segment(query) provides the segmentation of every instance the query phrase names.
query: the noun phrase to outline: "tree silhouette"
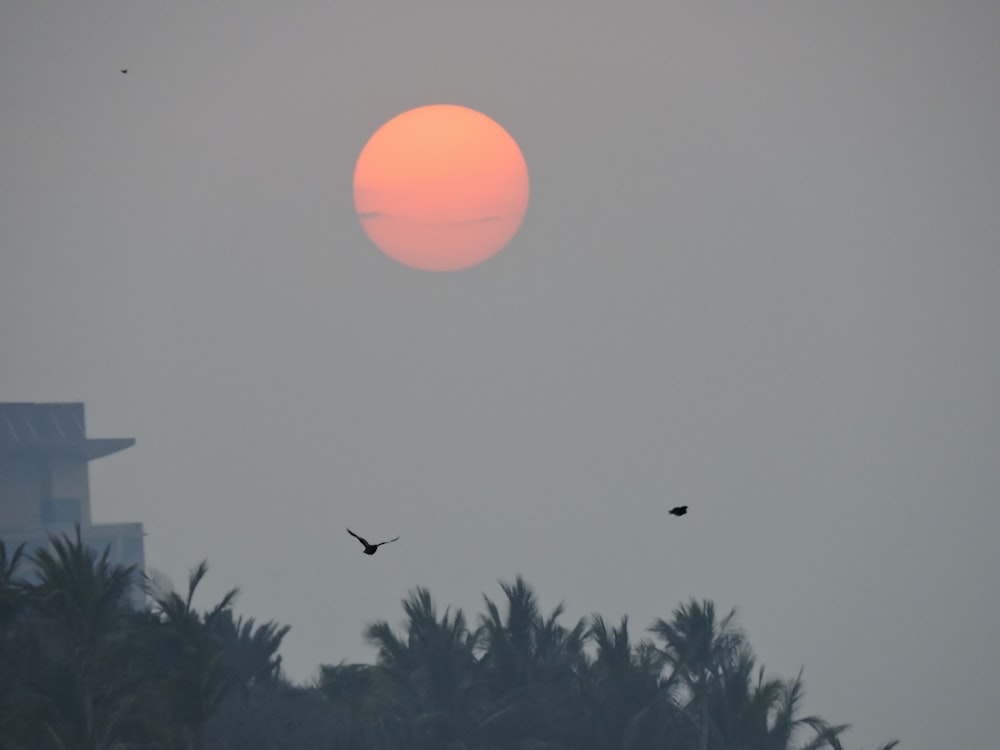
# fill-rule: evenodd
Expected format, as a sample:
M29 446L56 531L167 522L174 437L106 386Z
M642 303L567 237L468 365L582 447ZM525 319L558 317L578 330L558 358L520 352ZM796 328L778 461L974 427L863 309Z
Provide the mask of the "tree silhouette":
M235 674L225 661L222 644L216 632L216 625L238 595L239 588L230 589L211 610L200 614L193 606L193 596L208 570L207 562L203 561L190 572L186 598L172 592L155 598L153 616L162 655L159 668L172 712L177 719L189 750L201 750L204 746L204 727L209 716L220 704L227 691L237 683Z
M494 706L490 720L494 733L507 734L513 729L536 742L557 740L570 726L580 700L579 679L587 667L583 648L587 625L582 619L567 629L558 622L564 611L564 605L558 605L547 618L542 617L533 588L520 576L516 576L514 584L500 583L506 599L506 616L501 616L499 607L484 594L486 613L480 617L479 640L486 679Z
M678 680L689 692L690 704L695 710L700 731L699 750L707 750L710 728L709 699L721 673L722 667L744 643L744 637L735 625L735 609L720 620L716 617L714 604L708 601L693 600L676 608L670 622L658 618L650 629L661 641L660 649L665 665L672 670L671 681Z
M428 588L412 589L402 603L406 618L401 632L379 619L365 629L364 638L377 649L377 663L322 666L315 684L292 686L282 677L279 650L289 627L234 615L235 588L205 612L194 608L194 596L208 569L204 561L190 573L186 595L152 591L150 607L135 609L134 569L115 565L83 544L78 531L50 539L50 547L29 556L0 544L0 750L39 748L43 750L226 750L233 747L266 747L281 750L303 747L353 748L357 750L623 750L841 750L846 724L834 725L815 714L805 714L802 672L789 681L766 676L732 612L719 618L712 602L692 599L651 625L649 640L633 640L627 616L614 626L598 615L564 625L562 604L544 616L533 588L520 576L500 585L504 597L497 603L486 597L474 631L459 608L439 612ZM895 750L895 739L877 750Z
M28 601L32 611L40 666L26 687L38 697L43 710L38 719L45 732L58 744L89 749L113 747L129 722L134 708L134 679L127 667L129 655L123 622L132 609L129 597L136 567L111 564L107 546L100 556L82 542L80 526L76 524L75 537L49 535L50 549L42 548L30 556L37 580L30 590Z
M409 729L409 741L420 747L443 747L453 743L466 743L475 730L477 719L477 695L476 662L473 652L475 641L467 627L464 615L460 609L453 612L448 608L439 620L430 591L417 587L402 604L407 617L405 641L394 633L385 621L378 621L366 628L365 639L378 648L378 665L395 684L397 699L393 714L399 719L405 719Z
M274 687L282 683L281 658L278 654L283 638L290 631L290 626L280 626L273 621L257 624L254 618L239 617L234 620L231 609L226 608L220 612L213 625L215 634L221 643L224 659L237 680L245 687L261 686Z
M587 636L595 644L596 652L583 685L583 693L589 718L588 733L594 748L621 747L630 723L635 720L655 702L658 696L657 665L649 650L635 647L630 639L627 616L623 617L618 627L608 627L601 615L592 615Z
M9 558L6 546L0 539L0 633L2 633L5 626L17 616L23 605L24 585L17 580L17 570L23 557L25 543L20 544Z

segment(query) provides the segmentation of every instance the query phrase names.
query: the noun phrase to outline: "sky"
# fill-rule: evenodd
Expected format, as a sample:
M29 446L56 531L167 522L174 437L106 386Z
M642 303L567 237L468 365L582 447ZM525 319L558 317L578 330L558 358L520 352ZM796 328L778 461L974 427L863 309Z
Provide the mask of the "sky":
M238 613L291 625L282 653L293 679L312 679L319 664L375 660L361 633L376 618L402 624L401 599L417 584L474 617L520 572L536 590L546 613L564 600L568 623L596 612L613 621L628 613L634 636L693 596L737 616L768 671L789 679L803 666L807 712L854 725L844 740L857 749L899 737L905 750L994 747L1000 724L996 709L1000 447L1000 204L1000 4L993 2L662 3L550 2L175 2L7 0L0 5L0 401L84 401L90 437L135 437L136 446L90 464L94 521L144 523L147 564L184 587L188 571L205 557L211 567L195 602L207 608L238 584ZM531 204L517 237L483 265L455 273L419 272L388 259L367 240L354 213L350 180L360 150L379 125L405 110L434 102L471 106L498 121L519 143L531 176ZM368 558L344 528L375 538L402 538ZM679 503L691 506L683 520L665 513Z

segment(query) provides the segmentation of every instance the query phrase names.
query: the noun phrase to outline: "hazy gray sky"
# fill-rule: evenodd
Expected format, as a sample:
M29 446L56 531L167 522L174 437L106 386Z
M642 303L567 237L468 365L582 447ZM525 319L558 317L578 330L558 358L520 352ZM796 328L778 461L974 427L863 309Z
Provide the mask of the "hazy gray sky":
M571 2L47 2L0 2L0 401L84 400L92 437L136 437L135 448L91 464L95 521L143 521L148 563L180 584L203 556L211 563L201 606L240 584L239 612L292 625L283 653L292 677L308 679L320 663L375 659L361 632L375 618L402 621L400 601L415 584L472 614L519 572L536 587L546 611L565 598L570 616L629 614L636 634L692 595L734 607L766 666L789 678L804 664L808 711L854 725L846 740L855 748L898 737L906 750L994 747L1000 730L996 701L1000 507L1000 242L1000 3L982 2L643 3ZM354 214L350 181L358 153L377 127L403 110L431 102L469 105L493 117L519 141L532 177L532 201L518 237L491 261L466 272L433 275L396 264L369 244ZM367 558L343 527L401 541ZM686 519L666 516L668 506L690 504Z

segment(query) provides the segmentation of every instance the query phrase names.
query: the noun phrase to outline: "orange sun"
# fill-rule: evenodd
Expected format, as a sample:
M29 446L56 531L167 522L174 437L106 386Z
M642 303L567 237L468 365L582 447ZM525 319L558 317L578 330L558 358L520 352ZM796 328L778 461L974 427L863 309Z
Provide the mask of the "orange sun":
M453 105L431 105L409 110L384 123L371 137L358 158L353 183L355 207L365 233L382 252L401 263L421 270L452 271L477 265L500 251L515 235L525 215L529 197L529 180L526 164L517 143L497 122L472 109Z

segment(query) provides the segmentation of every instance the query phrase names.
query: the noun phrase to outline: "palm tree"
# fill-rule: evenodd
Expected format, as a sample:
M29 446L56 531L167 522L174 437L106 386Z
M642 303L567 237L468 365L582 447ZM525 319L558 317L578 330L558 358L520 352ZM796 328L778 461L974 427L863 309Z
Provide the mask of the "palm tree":
M343 713L338 711L316 686L291 687L283 686L277 689L251 687L245 697L231 692L207 722L205 734L207 747L223 750L263 749L272 750L309 750L349 748L356 750L386 747L368 742L361 736L352 740L345 730Z
M764 669L760 666L755 679L756 659L748 644L744 644L726 661L722 662L719 682L710 699L710 713L713 723L721 733L726 747L735 750L758 748L765 750L770 747L770 731L771 717L776 711L785 687L780 679L764 679Z
M825 747L840 750L839 736L849 725L831 725L818 715L800 716L804 695L802 672L793 680L765 679L763 665L758 670L754 681L756 660L748 644L743 644L728 661L722 663L719 681L710 698L712 723L720 731L726 747L736 750L792 750L794 737L803 729L812 729L813 735L803 747L811 749Z
M600 748L621 747L630 722L653 703L657 696L657 682L654 664L647 651L634 647L629 637L627 616L623 617L619 627L609 627L600 615L592 615L587 635L596 645L596 654L582 683L589 722L589 745Z
M399 696L396 684L389 679L381 667L359 664L347 664L343 662L335 666L321 665L318 689L328 702L332 704L331 718L338 728L339 746L354 748L385 748L400 745L405 733L402 729L403 717L397 703Z
M248 688L258 686L274 688L282 683L281 658L277 653L284 637L290 630L290 626L280 626L272 620L258 625L253 617L244 620L242 616L234 620L231 610L225 608L215 622L215 633L221 643L226 662L241 684Z
M183 597L174 592L154 596L153 622L154 638L161 646L162 660L158 666L164 686L168 691L171 710L182 728L186 743L191 750L201 750L204 745L204 727L208 718L221 702L229 688L236 684L234 673L226 664L222 644L216 632L218 624L238 594L239 588L230 589L211 610L200 614L193 606L193 597L198 586L208 571L207 561L202 561L189 575L187 596Z
M799 717L799 710L804 699L804 686L802 680L802 669L796 678L782 683L779 697L769 727L769 746L775 750L786 750L791 747L792 738L800 728L809 727L816 735L804 746L804 750L812 750L816 748L829 747L833 750L843 750L838 737L850 726L846 724L840 725L831 725L820 716Z
M51 549L41 548L30 557L37 570L38 581L33 587L33 604L55 630L69 654L76 658L82 671L90 669L93 647L119 623L123 614L132 610L128 598L136 567L114 564L109 561L110 547L106 547L99 558L82 542L80 526L76 524L74 541L66 535L49 537Z
M109 547L99 556L82 542L80 526L76 525L74 540L67 535L49 537L51 549L39 549L30 558L36 569L37 582L28 588L28 601L34 619L38 666L33 677L33 691L41 698L47 714L42 721L55 742L86 748L113 747L132 715L134 706L134 676L128 670L127 625L131 610L129 597L136 566L122 566L109 562Z
M481 658L494 707L490 720L491 731L495 737L513 741L512 732L525 739L553 741L574 723L571 718L578 712L580 696L579 681L586 671L586 659L583 648L586 635L586 623L582 618L569 629L557 622L564 612L563 604L558 605L547 618L541 614L534 591L519 575L513 584L499 583L506 597L506 616L501 616L499 607L484 595L487 613L480 618L478 645L483 654Z
M14 619L20 611L23 601L23 583L17 580L16 572L23 557L25 543L20 544L14 551L9 560L5 543L0 539L0 634L8 622Z
M412 731L411 742L423 746L434 747L468 743L475 729L479 696L476 661L473 652L476 637L468 630L463 611L447 609L439 620L430 591L419 587L411 592L403 604L407 617L405 640L395 634L385 621L378 621L369 626L365 633L366 640L378 648L378 666L394 683L396 698L392 714L405 721Z
M37 640L33 633L35 623L30 621L30 613L26 611L27 587L17 576L17 570L23 558L24 544L18 546L9 558L4 542L0 539L0 748L15 747L19 745L41 744L43 740L37 729L44 720L42 696L29 689L29 681L38 669L36 657Z
M727 663L746 640L735 624L735 609L719 620L716 616L714 604L710 601L701 602L692 599L674 610L671 621L657 619L650 629L661 642L660 651L664 664L673 670L666 682L679 681L689 692L689 705L694 708L700 734L698 746L701 750L707 750L710 725L710 697L720 678L723 664Z

